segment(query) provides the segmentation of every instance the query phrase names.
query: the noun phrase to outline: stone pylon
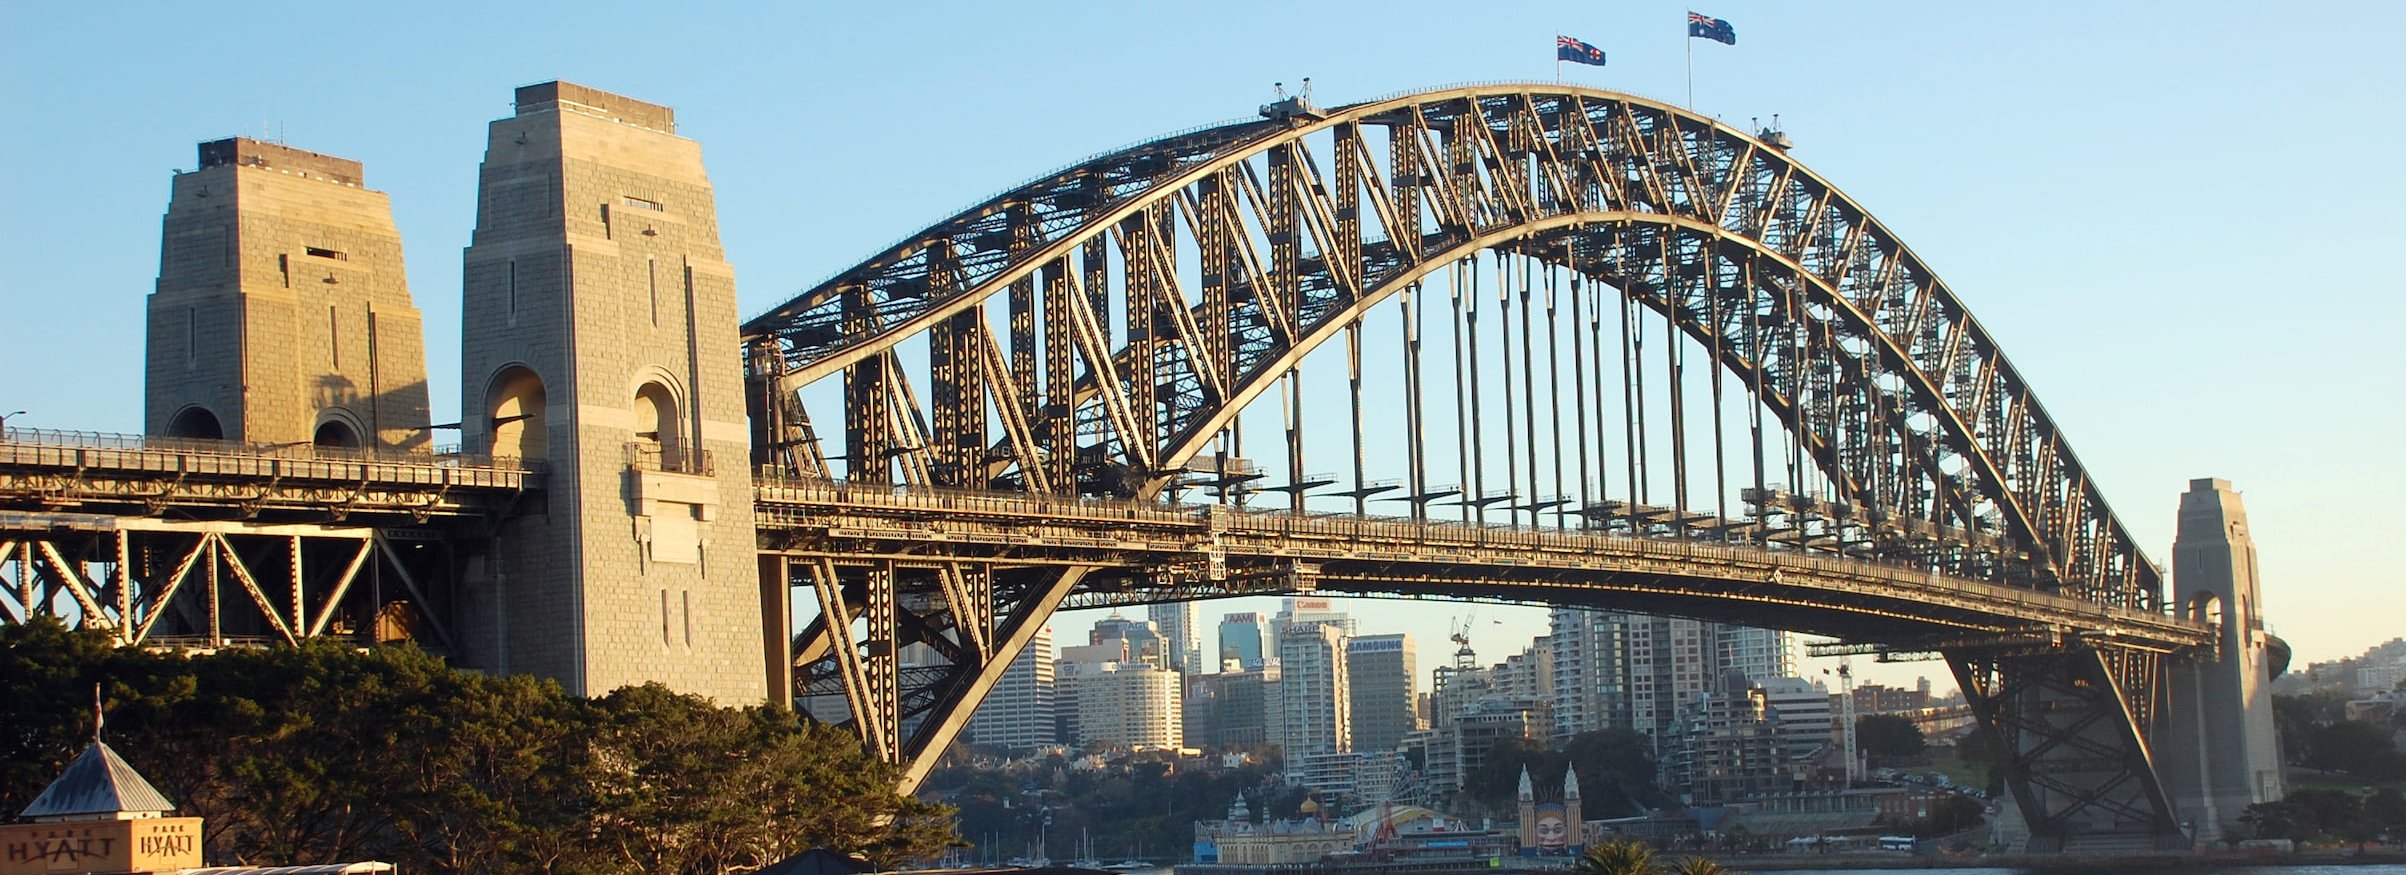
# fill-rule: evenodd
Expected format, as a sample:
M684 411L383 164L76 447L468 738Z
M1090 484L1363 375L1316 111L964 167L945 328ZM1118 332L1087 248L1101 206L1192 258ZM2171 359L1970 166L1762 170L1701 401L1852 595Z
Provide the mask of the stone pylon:
M508 521L486 561L470 563L463 610L468 662L489 670L553 676L575 694L600 695L623 685L654 681L733 706L766 698L761 587L758 583L734 279L717 234L714 197L697 142L677 136L671 108L558 81L518 88L514 115L492 122L481 172L478 222L463 262L462 431L469 450L542 461L548 470L543 511Z
M2269 686L2287 648L2267 633L2258 586L2256 555L2240 496L2225 479L2196 479L2181 499L2173 560L2173 601L2181 615L2217 626L2215 651L2166 664L2169 699L2155 735L2155 757L2167 792L2196 842L2214 841L2252 804L2277 800L2285 796Z
M152 435L388 451L424 451L431 446L421 320L406 285L401 244L386 194L365 188L361 163L244 137L200 143L197 170L176 174L163 227L160 272L147 308L145 432Z

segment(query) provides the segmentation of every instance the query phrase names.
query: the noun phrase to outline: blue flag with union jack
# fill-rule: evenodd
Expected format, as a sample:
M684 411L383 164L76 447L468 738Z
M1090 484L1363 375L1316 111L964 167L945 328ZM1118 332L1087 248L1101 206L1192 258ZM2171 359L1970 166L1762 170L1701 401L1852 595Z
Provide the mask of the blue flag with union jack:
M1606 65L1606 53L1594 46L1573 37L1558 35L1557 40L1558 60L1598 66Z
M1688 16L1688 34L1690 38L1704 38L1734 46L1736 40L1734 29L1728 21L1689 11Z

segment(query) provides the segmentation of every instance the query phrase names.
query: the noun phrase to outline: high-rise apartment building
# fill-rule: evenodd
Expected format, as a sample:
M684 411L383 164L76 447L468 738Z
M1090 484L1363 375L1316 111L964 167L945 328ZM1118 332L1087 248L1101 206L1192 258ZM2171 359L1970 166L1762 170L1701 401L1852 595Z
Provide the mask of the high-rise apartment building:
M1554 683L1551 736L1558 741L1585 732L1629 726L1624 628L1629 615L1575 608L1556 608L1551 615L1551 632L1547 639L1552 653Z
M977 709L969 726L970 737L977 743L1007 748L1022 749L1058 743L1055 706L1055 666L1050 627L1040 628Z
M1304 623L1282 627L1279 635L1281 727L1276 741L1281 744L1289 762L1299 762L1304 755L1352 751L1352 736L1349 668L1345 638L1340 626L1332 623Z
M1363 752L1392 752L1407 734L1419 727L1414 711L1416 666L1414 642L1408 634L1379 634L1351 639L1346 645L1352 732L1352 750Z
M1178 748L1184 746L1181 674L1144 663L1104 663L1078 681L1079 741L1082 747L1129 748Z
M1201 637L1200 604L1193 602L1177 602L1150 605L1147 610L1148 619L1164 639L1165 659L1169 668L1188 675L1201 674L1207 666ZM1216 669L1219 661L1215 658L1208 662L1209 668Z

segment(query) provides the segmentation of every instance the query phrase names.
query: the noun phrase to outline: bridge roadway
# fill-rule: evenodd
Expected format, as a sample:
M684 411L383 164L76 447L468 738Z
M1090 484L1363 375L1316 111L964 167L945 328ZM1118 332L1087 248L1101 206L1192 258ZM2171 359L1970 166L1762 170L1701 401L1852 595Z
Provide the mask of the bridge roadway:
M0 507L13 510L151 517L167 515L190 519L309 522L377 519L424 524L433 519L505 513L519 497L542 487L544 475L538 464L441 453L380 454L303 444L266 445L85 432L9 429L0 441Z
M1078 500L810 480L762 481L755 489L762 553L835 561L890 560L902 564L949 561L1102 566L1063 607L1142 603L1212 596L1302 592L1575 604L1730 621L1828 635L1850 642L1877 642L1898 654L2000 646L2057 647L2074 641L2167 653L2212 642L2209 627L2160 614L1939 574L1926 569L1773 545L1633 537L1590 531L1412 521L1408 519L1107 500Z
M877 560L1097 567L1064 608L1230 595L1302 592L1580 604L1750 623L1882 644L1899 653L2001 643L2051 647L2075 641L2167 652L2211 643L2209 628L2165 615L1934 573L1930 570L1784 546L1636 537L1581 531L1096 499L1070 499L790 478L756 485L756 516L762 553L849 563ZM190 523L405 528L505 515L544 484L541 470L519 462L434 454L378 457L337 449L12 429L0 443L0 509L13 511L0 527L57 527L77 517L166 518Z

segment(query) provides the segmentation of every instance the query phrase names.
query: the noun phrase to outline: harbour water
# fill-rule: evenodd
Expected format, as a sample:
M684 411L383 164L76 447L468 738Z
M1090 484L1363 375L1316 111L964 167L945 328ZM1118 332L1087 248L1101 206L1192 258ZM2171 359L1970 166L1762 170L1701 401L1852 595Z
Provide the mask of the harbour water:
M2406 864L2332 865L2268 865L2240 863L2199 862L2168 867L2154 866L2132 870L2137 872L2202 873L2209 875L2406 875ZM1800 870L1786 869L1754 869L1745 867L1742 861L1724 861L1724 865L1747 875L1832 875L1850 872L1877 873L1881 875L2070 875L2075 872L2096 875L2117 871L2108 867L2092 864L2071 867L2019 868L1821 869Z

